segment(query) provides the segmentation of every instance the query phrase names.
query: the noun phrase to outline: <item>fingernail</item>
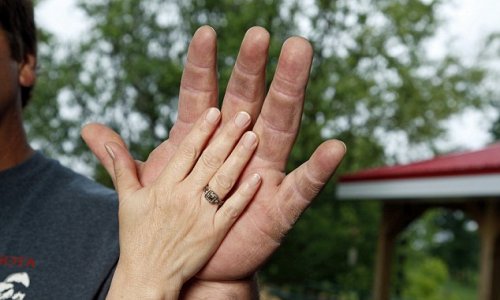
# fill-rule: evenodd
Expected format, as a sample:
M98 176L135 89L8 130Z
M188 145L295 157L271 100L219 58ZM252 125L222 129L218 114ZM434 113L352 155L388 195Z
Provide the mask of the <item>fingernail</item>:
M344 149L344 153L346 153L347 152L347 148L346 144L342 141L339 142L343 145Z
M254 147L256 140L257 139L255 133L251 132L248 132L244 135L243 140L243 144L246 148L251 149Z
M218 109L214 108L210 108L206 116L206 119L209 123L214 124L218 121L220 113L220 112Z
M106 150L110 156L113 160L115 159L115 155L111 147L107 144L104 145L104 146Z
M235 124L239 127L241 128L247 126L250 121L250 116L248 113L244 112L239 112L236 117L235 120Z
M248 183L250 186L254 186L260 183L261 179L261 176L258 174L253 174L249 179Z

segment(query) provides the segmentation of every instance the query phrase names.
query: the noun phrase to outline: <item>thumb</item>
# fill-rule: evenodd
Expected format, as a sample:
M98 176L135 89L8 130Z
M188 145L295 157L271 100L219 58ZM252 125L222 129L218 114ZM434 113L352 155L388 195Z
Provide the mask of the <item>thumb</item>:
M82 128L81 135L86 144L98 159L107 171L110 176L114 179L114 170L113 161L111 157L106 151L104 145L109 142L113 142L121 146L126 149L127 148L125 143L120 136L120 135L108 127L104 125L96 123L91 123L86 125Z
M281 212L286 221L287 225L293 225L300 215L307 207L314 198L328 181L340 163L346 152L346 147L344 143L336 140L329 140L320 145L312 155L309 160L286 176L279 190L281 202Z
M137 175L137 171L135 162L132 158L129 153L125 148L114 142L109 142L103 145L112 161L113 167L113 172L114 176L110 174L114 179L115 187L120 197L126 197L127 195L136 191L142 187L140 183Z

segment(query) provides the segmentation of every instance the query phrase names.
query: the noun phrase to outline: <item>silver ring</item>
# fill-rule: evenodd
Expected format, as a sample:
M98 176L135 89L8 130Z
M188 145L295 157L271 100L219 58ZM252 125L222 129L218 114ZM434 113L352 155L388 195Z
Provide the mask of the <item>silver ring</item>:
M211 204L217 205L221 205L223 202L215 192L207 185L208 186L205 186L203 190L205 199Z

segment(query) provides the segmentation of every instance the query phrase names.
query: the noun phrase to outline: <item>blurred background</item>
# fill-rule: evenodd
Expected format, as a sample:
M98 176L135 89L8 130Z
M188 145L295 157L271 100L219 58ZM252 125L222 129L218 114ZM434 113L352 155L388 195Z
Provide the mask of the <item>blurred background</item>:
M315 50L301 130L289 163L290 170L304 162L320 142L329 138L341 139L348 145L349 151L337 175L377 166L405 163L455 151L479 148L500 139L500 36L499 3L492 0L464 0L444 1L422 0L258 0L181 0L38 0L36 11L40 34L40 75L34 99L26 109L27 129L34 146L67 165L107 185L111 185L111 181L79 137L81 125L92 120L105 123L122 133L136 158L144 159L153 148L166 138L176 116L178 89L189 41L198 26L209 24L218 32L218 59L221 100L245 30L255 25L264 26L272 34L267 77L270 84L282 42L291 35L302 35L310 40ZM335 199L336 175L286 238L284 244L260 273L260 281L267 299L370 299L373 280L374 257L380 211L377 202L343 202ZM394 299L475 299L478 272L479 240L476 224L461 212L434 209L408 228L398 242L392 291Z

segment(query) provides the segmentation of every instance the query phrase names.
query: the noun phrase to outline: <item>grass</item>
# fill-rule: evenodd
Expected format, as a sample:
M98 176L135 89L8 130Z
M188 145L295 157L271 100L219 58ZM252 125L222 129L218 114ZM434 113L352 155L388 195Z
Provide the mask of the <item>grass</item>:
M477 287L474 285L461 283L461 282L451 279L449 279L442 288L440 298L444 299L453 300L472 300L477 299Z

